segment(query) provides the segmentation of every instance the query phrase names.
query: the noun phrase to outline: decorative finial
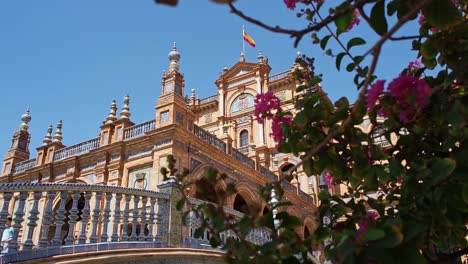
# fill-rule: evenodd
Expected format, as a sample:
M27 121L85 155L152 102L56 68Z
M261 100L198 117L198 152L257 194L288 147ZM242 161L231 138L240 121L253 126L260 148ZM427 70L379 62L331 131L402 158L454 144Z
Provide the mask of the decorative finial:
M62 133L62 124L63 126L62 120L59 120L57 124L57 127L53 138L53 142L61 142L63 138Z
M245 56L244 51L241 51L241 53L240 57L239 62L245 62Z
M299 58L303 55L302 54L299 50L297 53L297 56L295 57Z
M29 127L28 124L31 120L32 119L30 115L30 107L28 106L25 115L24 113L21 117L22 122L20 126L20 130L22 130L27 131Z
M176 71L176 73L179 69L179 67L178 63L181 57L180 53L177 50L176 46L176 42L174 42L172 51L168 54L168 57L170 61L169 68L169 72Z
M111 124L115 121L117 120L116 112L117 110L116 102L114 99L111 104L110 111L104 123L107 124Z
M191 100L195 100L196 96L195 95L195 89L192 89L191 92Z
M129 104L130 104L129 94L124 97L123 107L121 113L120 111L120 115L119 119L129 119L130 115L131 116Z
M260 52L259 50L258 59L258 63L263 63L264 59L264 57L261 50Z
M47 130L47 133L44 138L43 141L42 145L45 146L51 143L52 141L52 136L51 136L52 134L53 126L51 125L50 124Z
M223 69L223 73L227 72L228 70L229 69L225 66Z

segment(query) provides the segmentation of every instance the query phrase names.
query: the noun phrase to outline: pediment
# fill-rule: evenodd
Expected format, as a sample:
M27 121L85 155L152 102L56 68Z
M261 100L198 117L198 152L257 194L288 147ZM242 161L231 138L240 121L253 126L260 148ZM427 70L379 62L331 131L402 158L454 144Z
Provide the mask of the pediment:
M232 67L226 72L223 74L225 78L230 79L228 78L233 78L248 74L254 71L254 68L255 64L253 63L239 62Z

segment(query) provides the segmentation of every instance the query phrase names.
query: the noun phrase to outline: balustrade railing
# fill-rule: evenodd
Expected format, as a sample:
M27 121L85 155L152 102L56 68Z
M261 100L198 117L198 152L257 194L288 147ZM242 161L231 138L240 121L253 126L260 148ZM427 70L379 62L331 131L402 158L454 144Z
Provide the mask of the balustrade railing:
M232 149L232 153L231 153L233 157L241 162L246 165L252 168L256 167L255 166L255 162L251 159L245 155L243 154L239 151L235 149Z
M210 103L208 102L218 101L218 95L212 95L214 96L205 97L207 98L200 99L200 105L203 104Z
M0 187L2 210L0 214L0 234L4 232L8 216L13 217L14 236L12 242L6 244L6 254L0 257L1 263L7 263L62 254L85 252L90 250L89 244L97 243L93 250L102 250L137 247L156 247L167 246L167 239L157 234L167 233L170 195L165 193L111 186L63 183L59 184L45 183L2 183ZM17 205L10 207L10 203L16 201ZM9 208L15 208L13 212Z
M17 163L14 168L13 173L13 174L17 174L25 171L35 167L35 159L31 159L21 162Z
M269 82L272 82L286 77L290 72L288 69L287 71L281 72L277 74L275 74L271 76L270 75Z
M281 183L281 185L283 189L291 191L293 193L297 193L297 187L295 186L289 182L285 180L282 180Z
M273 181L277 181L278 180L278 176L274 173L272 172L268 169L261 165L259 165L259 171L260 173L268 178Z
M84 142L61 149L55 152L54 156L53 161L57 161L65 159L70 157L75 156L86 153L99 147L99 138L95 138Z
M202 139L210 144L223 151L224 152L226 152L226 143L219 139L215 136L211 134L205 130L198 126L194 125L194 134L198 137Z
M146 132L154 130L156 128L155 121L156 120L152 120L139 124L126 128L124 132L124 140L129 139L135 138L136 137L143 136Z
M202 236L198 238L194 237L195 230L201 226L201 221L194 212L190 212L187 216L185 228L186 229L185 234L184 243L193 247L203 246L210 247L209 241L211 234L207 230L203 232ZM271 234L272 230L265 228L257 228L250 231L246 238L252 243L260 245L271 241ZM244 214L231 208L223 206L223 210L229 215L231 215L238 220L244 216ZM231 230L227 230L221 234L221 238L224 243L231 237L235 238L238 236ZM192 205L198 205L207 202L201 200L190 197L188 201Z

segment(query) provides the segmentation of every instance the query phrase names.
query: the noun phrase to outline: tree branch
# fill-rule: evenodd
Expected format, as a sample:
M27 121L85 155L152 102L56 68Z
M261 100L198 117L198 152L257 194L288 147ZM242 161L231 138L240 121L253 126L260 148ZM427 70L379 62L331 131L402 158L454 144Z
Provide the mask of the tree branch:
M370 50L366 52L365 56L371 53L373 54L373 59L361 91L360 92L352 110L350 115L344 120L338 128L330 132L323 141L318 144L315 148L305 154L298 163L289 169L286 173L286 175L289 175L295 170L302 165L305 161L310 159L320 151L328 144L331 139L343 131L346 127L350 125L356 114L357 109L364 103L368 87L372 80L373 73L374 73L383 44L400 28L408 21L424 6L428 4L432 0L427 0L422 2L418 5L410 12L402 18L385 34L381 38Z
M256 19L246 15L235 7L231 1L228 4L232 13L238 16L247 21L263 28L272 32L280 33L289 35L293 38L295 38L294 47L296 47L304 35L314 31L317 31L334 21L338 18L347 14L354 11L356 8L360 8L366 4L373 1L371 0L357 0L355 4L339 10L335 10L335 14L328 16L319 23L315 24L311 26L301 30L297 30L285 29L278 26L271 26L264 23Z

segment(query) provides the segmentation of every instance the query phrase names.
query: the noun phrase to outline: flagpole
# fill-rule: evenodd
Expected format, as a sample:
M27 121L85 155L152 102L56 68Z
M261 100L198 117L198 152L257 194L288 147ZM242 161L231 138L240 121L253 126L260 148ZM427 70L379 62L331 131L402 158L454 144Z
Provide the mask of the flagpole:
M245 58L245 42L244 37L245 31L245 27L243 24L242 31L242 53L244 56Z

